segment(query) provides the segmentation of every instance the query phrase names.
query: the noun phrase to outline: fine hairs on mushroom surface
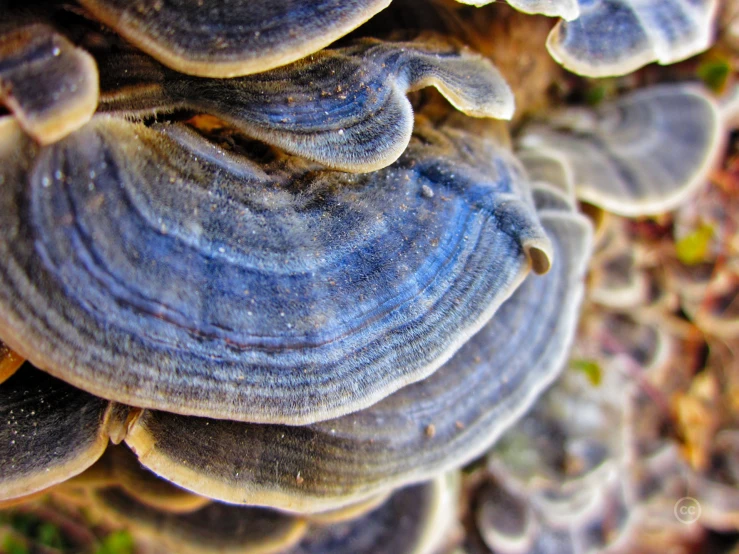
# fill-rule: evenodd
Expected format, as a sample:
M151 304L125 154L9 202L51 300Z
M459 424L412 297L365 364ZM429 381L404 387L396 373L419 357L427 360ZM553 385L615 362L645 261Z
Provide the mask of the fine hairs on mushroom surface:
M712 44L714 21L720 4L719 0L672 0L654 1L632 0L578 0L579 16L573 21L561 21L552 31L547 42L547 47L554 58L569 70L582 75L601 77L627 74L649 63L671 64L694 55L708 48Z
M97 109L98 97L98 76L97 67L91 55L75 46L49 26L38 24L23 27L0 35L0 101L12 111L20 125L41 144L52 143L85 124Z
M136 52L109 54L100 58L102 94L100 111L129 115L138 114L142 116L185 108L217 116L246 134L297 155L343 171L366 172L382 169L396 160L408 146L413 126L413 110L406 96L407 92L430 86L436 87L454 107L471 116L511 119L514 109L513 96L503 77L488 60L468 50L460 49L437 37L428 37L414 42L385 42L372 39L361 40L356 45L340 49L326 49L306 59L272 71L235 79L221 80L197 78L179 74Z
M539 158L550 153L568 166L566 179L570 179L578 197L611 212L629 216L635 216L660 213L676 207L705 183L709 171L715 166L718 156L722 154L725 135L723 121L717 105L707 92L696 86L678 85L663 85L634 92L596 110L573 109L554 114L547 125L533 125L523 130L518 146L523 150L531 149Z
M735 410L738 264L734 201L739 165L726 145L739 94L720 96L736 77L739 55L730 42L686 63L673 64L708 49L718 34L718 0L9 0L0 7L0 512L0 551L33 551L118 552L109 539L130 534L131 552L305 554L460 554L666 551L669 545L708 551L712 533L739 533L738 415ZM688 490L704 505L704 517L692 529L675 520L675 492Z
M349 544L353 553L361 554L377 552L379 544L388 552L403 554L422 554L436 551L455 521L457 510L455 505L460 484L460 476L453 472L442 475L427 483L405 488L395 492L370 510L346 522L322 523L268 509L228 505L215 502L187 514L173 514L144 505L114 486L101 488L93 492L85 505L101 514L104 519L127 522L138 536L152 538L172 551L187 553L220 552L303 554L343 554Z
M354 29L390 4L390 0L283 0L276 2L269 0L253 0L246 2L227 0L209 0L206 10L201 0L178 0L159 4L140 0L81 0L82 4L96 16L144 51L176 70L188 74L212 77L231 77L261 72L295 61L321 49Z
M261 167L251 159L227 153L181 125L146 127L99 115L88 126L55 144L40 150L9 120L2 121L0 152L6 186L0 190L3 217L0 254L7 262L0 272L0 325L5 341L37 365L97 395L125 403L187 414L255 422L301 424L342 415L372 404L402 386L430 375L485 323L532 268L539 273L547 270L552 247L537 217L523 172L510 153L488 141L463 145L461 137L428 130L393 167L359 176L322 170L297 158L281 158ZM32 291L51 286L43 296Z
M585 218L575 213L570 198L548 186L536 185L532 200L551 247L554 264L545 276L531 275L498 310L495 317L431 377L401 390L369 408L310 427L286 427L178 417L162 411L146 411L129 424L125 439L148 468L195 492L231 502L276 506L299 511L325 510L361 500L400 484L419 481L480 454L536 397L557 374L575 330L584 266L590 250L590 226ZM443 136L422 124L427 144L412 144L409 153L425 152L432 140L444 140L450 158L455 144L475 145L474 138L451 129ZM494 145L478 140L475 156L483 160L496 151ZM270 471L275 459L279 459L280 472ZM514 324L527 319L537 323L524 326ZM215 444L224 446L218 454ZM116 419L127 419L123 412Z

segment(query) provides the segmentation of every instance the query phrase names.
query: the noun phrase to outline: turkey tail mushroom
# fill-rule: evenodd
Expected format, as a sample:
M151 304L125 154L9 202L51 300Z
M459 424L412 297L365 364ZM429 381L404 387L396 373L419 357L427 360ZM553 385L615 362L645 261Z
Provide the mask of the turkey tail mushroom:
M80 131L44 149L27 141L10 120L1 122L0 155L5 186L0 188L0 337L38 366L94 394L126 404L200 416L266 423L305 424L342 415L371 405L401 387L429 376L490 319L530 271L546 271L551 253L550 242L537 217L522 170L509 151L468 135L465 143L433 130L415 140L404 156L392 167L361 176L325 170L293 157L266 163L226 152L182 125L149 127L99 115Z
M345 48L324 50L298 62L261 74L226 80L204 79L178 74L137 53L103 53L101 59L103 92L100 110L129 117L163 113L185 108L215 116L247 135L279 147L288 152L339 170L353 172L370 172L386 167L398 159L409 143L413 128L413 110L406 96L408 92L433 85L456 108L469 116L510 119L514 111L514 96L499 71L485 58L468 50L459 48L442 39L429 36L413 42L385 42L367 38Z
M145 0L81 0L82 4L97 18L114 29L138 47L178 72L206 77L222 78L239 76L266 71L290 63L322 49L368 20L390 4L390 0L253 0L247 2L228 0L212 0L207 7L199 0L179 0L164 2L152 2Z
M98 106L98 72L96 63L90 54L78 48L48 25L32 24L0 33L0 102L6 105L26 132L41 144L53 143L79 128L89 121Z
M682 85L660 85L639 90L594 110L570 109L553 116L547 123L535 124L525 128L517 144L522 151L532 150L543 156L552 151L568 162L578 198L619 215L634 216L660 213L674 208L703 185L723 150L725 134L722 115L714 100L698 87Z
M568 21L576 19L580 13L580 9L578 0L507 0L509 5L522 12L532 14L540 14L552 17L560 17ZM496 0L458 0L458 2L479 7L488 5Z
M448 473L429 482L396 491L374 509L349 521L325 524L307 524L305 519L267 509L212 503L190 514L173 514L160 511L139 503L123 492L114 488L97 492L93 503L113 521L125 523L134 535L144 537L175 552L198 554L205 553L258 554L343 554L349 550L354 554L374 554L380 552L391 552L395 554L430 554L438 549L456 519L460 479L457 473Z
M190 490L229 502L263 505L302 512L324 511L355 503L398 486L419 481L465 463L486 450L507 427L512 425L559 373L574 336L583 289L582 280L590 250L591 228L586 218L574 212L568 199L553 189L540 186L533 192L540 216L553 245L552 269L545 276L530 275L500 308L486 326L466 342L446 364L425 380L405 387L369 408L339 418L307 426L295 427L209 420L148 410L132 426L126 440L144 466Z
M267 509L227 505L213 502L187 513L176 513L159 509L138 500L120 488L112 487L94 493L94 507L110 521L117 525L124 524L134 536L164 547L166 551L187 554L273 554L289 552L304 536L307 530L305 519Z
M547 46L554 59L572 72L592 77L624 75L652 62L670 64L690 57L708 48L712 43L714 21L719 4L718 0L579 0L580 13L578 19L560 22L549 35Z
M111 413L109 402L88 394L42 372L27 364L0 386L0 443L4 444L0 451L0 501L28 495L48 488L84 471L102 455L108 443L107 427Z

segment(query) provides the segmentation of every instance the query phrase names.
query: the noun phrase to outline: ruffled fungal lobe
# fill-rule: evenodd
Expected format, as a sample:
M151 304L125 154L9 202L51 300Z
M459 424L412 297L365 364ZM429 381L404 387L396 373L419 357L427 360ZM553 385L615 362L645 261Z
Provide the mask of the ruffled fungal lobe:
M266 509L233 506L220 503L210 503L199 509L188 513L175 513L160 510L137 500L119 488L113 487L94 493L96 508L118 525L125 524L136 537L152 542L171 552L186 554L218 553L241 554L261 554L284 553L299 542L305 534L307 527L304 519Z
M401 554L429 554L438 552L456 522L460 479L457 472L449 472L428 482L395 491L383 505L356 520L321 527L313 526L300 544L285 554L340 554L348 550L357 554L372 554L378 552L391 552Z
M186 109L216 116L245 134L281 148L288 152L342 171L367 172L383 168L394 162L407 147L413 128L413 111L406 93L428 86L435 86L454 107L471 116L510 119L515 111L512 92L496 68L482 56L455 46L443 39L429 36L413 42L385 42L373 39L364 39L349 47L319 52L304 60L261 74L226 80L197 78L177 73L138 53L101 53L102 111L143 115Z
M261 72L295 61L323 48L354 29L390 4L390 0L268 0L211 0L207 6L197 0L170 0L155 2L144 0L81 0L82 4L94 15L141 49L177 71L188 74L218 78L231 77Z
M592 258L589 279L589 301L614 310L626 310L646 305L649 299L650 285L647 273L640 258L640 249L634 246L629 233L628 220L613 215L604 222L601 236Z
M700 88L684 85L660 85L639 90L595 110L570 109L553 116L548 123L533 125L525 129L518 143L520 148L535 150L541 157L552 151L568 162L577 196L585 201L621 215L632 216L660 213L674 208L706 182L708 174L723 151L724 132L720 113L714 101Z
M616 372L604 376L607 382L596 388L585 377L570 370L540 401L535 408L501 439L488 456L489 481L477 492L475 519L481 536L492 551L504 553L539 552L546 554L569 552L583 554L615 547L629 530L630 510L627 489L627 477L619 466L623 455L622 433L625 423L622 411L627 401L628 387Z
M455 521L459 479L455 472L437 477L432 481L397 491L369 512L349 521L327 524L306 524L305 519L262 508L253 508L214 503L190 514L173 514L160 511L140 503L120 490L112 488L95 493L95 506L118 524L124 523L135 536L147 539L172 551L187 553L218 552L253 554L341 554L348 552L359 554L390 552L397 554L429 554L436 551Z
M517 10L525 13L546 15L552 17L560 17L566 20L572 20L577 18L579 14L579 5L577 0L507 0L509 4ZM490 4L496 0L457 0L461 3L477 6L478 7Z
M189 513L201 509L212 501L208 498L194 494L158 477L141 466L134 454L124 446L109 446L101 458L92 466L82 473L62 484L65 489L78 490L95 490L113 486L119 488L138 502L159 511L181 514Z
M526 170L533 183L543 183L558 190L574 203L576 198L574 178L572 174L572 169L566 156L555 150L548 149L544 146L538 146L534 148L517 150L516 154Z
M0 32L0 102L6 105L26 132L41 144L50 144L62 138L88 122L97 108L98 96L98 67L90 54L78 48L48 25L32 24Z
M579 17L573 21L561 21L552 31L547 42L547 47L554 58L570 71L592 77L624 75L652 62L670 64L690 57L708 48L713 41L713 26L718 4L718 0L579 0L580 10Z
M81 472L95 462L103 453L108 443L108 436L106 430L109 402L86 393L37 370L28 364L0 385L0 442L3 446L0 450L0 501L31 494L63 481Z

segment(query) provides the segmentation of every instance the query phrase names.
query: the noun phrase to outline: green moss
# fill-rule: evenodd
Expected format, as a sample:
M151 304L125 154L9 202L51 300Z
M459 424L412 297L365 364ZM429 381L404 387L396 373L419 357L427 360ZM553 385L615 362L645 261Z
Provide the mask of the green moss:
M731 66L728 59L718 58L711 58L703 61L698 67L697 72L698 76L709 88L715 92L719 92L723 90L726 84L731 71Z
M133 554L134 550L134 541L130 534L126 531L118 531L110 534L104 538L100 547L96 550L96 554Z
M62 549L64 546L64 542L61 534L57 526L47 522L45 523L41 523L36 530L36 538L37 542L44 546L50 547L56 549Z
M9 554L29 554L29 550L25 543L16 537L8 534L2 544L2 552Z
M584 99L587 104L594 107L599 105L604 101L613 98L617 93L618 88L616 79L599 79L595 80L590 80L584 94Z
M689 265L695 265L707 261L710 243L714 235L714 230L711 225L703 224L692 232L675 243L676 251L678 259L684 264Z
M599 386L602 381L602 371L601 367L597 362L593 360L577 359L570 362L571 368L584 374L593 386Z

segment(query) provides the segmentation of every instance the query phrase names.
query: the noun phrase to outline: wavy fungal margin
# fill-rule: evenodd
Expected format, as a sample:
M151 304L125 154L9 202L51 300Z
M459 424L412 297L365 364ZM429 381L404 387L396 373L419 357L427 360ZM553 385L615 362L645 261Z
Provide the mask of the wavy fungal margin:
M206 10L198 0L172 0L165 3L146 0L80 0L82 4L98 19L115 30L139 48L178 72L205 77L227 78L262 72L293 62L320 50L353 30L388 6L391 0L254 0L245 3L228 0L212 0Z
M107 117L96 117L88 126L50 147L40 148L26 139L11 122L4 121L0 141L4 186L0 191L0 208L6 216L0 224L0 333L9 345L41 368L93 394L127 404L191 415L266 423L305 424L346 414L373 404L399 388L430 375L491 317L532 268L545 271L552 250L532 205L526 179L508 151L470 136L464 145L441 132L428 130L393 167L360 177L324 170L297 158L261 164L225 152L183 126L167 125L153 129ZM463 157L477 149L475 163Z
M453 45L441 38L431 35L415 41L394 43L365 38L346 48L324 50L290 65L261 74L225 80L205 79L179 74L138 53L120 52L101 56L101 110L127 117L153 115L184 109L216 116L244 134L334 169L358 173L374 171L388 166L397 160L409 145L414 125L413 109L407 96L409 92L433 86L458 110L472 117L510 119L514 112L514 98L508 84L491 62L480 55Z

